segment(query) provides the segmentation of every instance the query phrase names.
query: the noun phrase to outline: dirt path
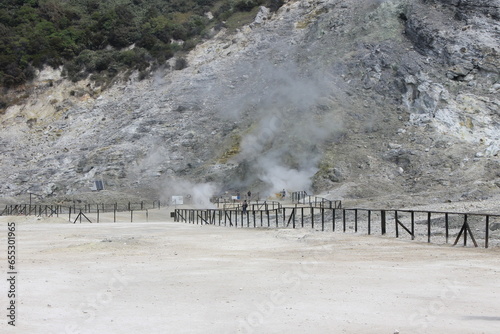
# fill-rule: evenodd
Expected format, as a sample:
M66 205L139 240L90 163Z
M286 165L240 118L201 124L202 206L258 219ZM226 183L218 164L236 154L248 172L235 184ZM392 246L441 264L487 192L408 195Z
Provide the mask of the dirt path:
M62 219L2 218L0 269L7 276L7 222L15 220L17 232L17 304L15 329L8 325L6 316L8 281L1 279L0 290L3 313L0 333L383 333L452 333L457 334L500 333L500 248L482 249L430 245L387 238L300 230L234 229L210 226L196 226L173 222L69 224Z

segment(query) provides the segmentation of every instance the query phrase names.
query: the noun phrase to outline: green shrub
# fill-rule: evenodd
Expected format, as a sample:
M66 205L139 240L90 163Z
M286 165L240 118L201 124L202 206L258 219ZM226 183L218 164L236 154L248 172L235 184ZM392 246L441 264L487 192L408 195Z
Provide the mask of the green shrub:
M242 11L251 11L255 6L255 1L251 0L241 0L237 2L235 6L237 10Z
M282 0L269 0L268 2L268 6L270 9L270 10L274 12L278 10L280 7L284 5L284 1Z
M175 70L181 70L187 67L187 60L185 58L181 57L176 59L174 67Z
M199 41L208 36L208 28L220 26L233 16L240 15L231 25L243 24L250 20L255 11L255 7L266 3L272 10L276 10L283 4L282 0L117 0L110 1L90 0L0 0L0 85L9 87L22 84L33 77L33 67L40 68L45 65L56 66L64 65L64 74L72 80L80 80L94 73L101 73L95 78L110 77L122 70L137 70L141 71L157 64L163 64L177 52L191 50ZM214 20L210 21L204 14L210 10L214 15ZM248 13L244 20L240 20L242 13ZM185 43L172 43L172 40L181 40ZM135 48L128 50L124 49L135 44ZM107 50L110 45L115 51Z

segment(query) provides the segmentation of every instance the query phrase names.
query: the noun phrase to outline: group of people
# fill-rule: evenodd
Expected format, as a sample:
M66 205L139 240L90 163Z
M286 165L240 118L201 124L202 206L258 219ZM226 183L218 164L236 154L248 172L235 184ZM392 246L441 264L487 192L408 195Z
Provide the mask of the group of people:
M242 204L242 212L245 213L247 212L248 206L249 205L248 203L251 199L251 191L248 191L247 196L247 197ZM280 192L281 198L282 199L284 199L286 196L286 190L284 189ZM237 198L240 199L240 195L238 191L237 196ZM249 200L247 202L247 199Z
M236 197L239 201L241 198L239 190L236 194ZM247 195L247 199L250 200L251 198L251 191L248 191Z

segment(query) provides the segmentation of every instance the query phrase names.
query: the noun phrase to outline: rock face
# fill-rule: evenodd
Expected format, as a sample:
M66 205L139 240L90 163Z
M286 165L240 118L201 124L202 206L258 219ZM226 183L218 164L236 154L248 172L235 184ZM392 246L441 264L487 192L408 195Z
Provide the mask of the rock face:
M103 180L108 190L145 192L154 197L166 192L174 180L181 178L197 183L213 182L222 190L252 190L270 194L283 189L329 191L332 197L355 198L376 198L422 194L419 199L438 200L481 199L499 192L500 181L499 20L500 1L407 0L312 0L308 1L289 1L274 14L263 7L254 22L232 34L222 31L196 48L187 57L188 67L178 71L167 68L152 71L149 78L140 81L135 74L123 78L104 91L89 82L70 83L60 78L57 70L45 70L28 90L32 93L23 103L9 108L0 118L2 129L0 136L3 154L0 163L0 193L4 196L18 196L30 191L48 196L86 192L93 180Z

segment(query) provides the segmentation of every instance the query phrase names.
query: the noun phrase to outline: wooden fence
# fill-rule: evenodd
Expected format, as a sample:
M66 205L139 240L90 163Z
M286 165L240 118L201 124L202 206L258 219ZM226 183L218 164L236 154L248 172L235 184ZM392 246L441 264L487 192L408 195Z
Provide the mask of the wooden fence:
M329 200L321 197L309 195L304 191L300 191L298 192L293 192L290 194L293 203L298 204L307 205L311 207L315 207L324 208L334 209L341 208L342 204L340 200Z
M294 206L271 209L242 211L238 209L175 209L174 214L175 221L196 224L209 224L223 226L254 228L310 228L323 231L335 231L385 235L431 243L441 243L446 244L452 242L456 246L462 239L464 247L468 245L469 239L476 248L480 244L486 248L490 247L491 241L496 246L500 246L500 228L498 233L494 228L500 227L500 214L443 212L435 211L401 210L380 210L349 208L335 208ZM491 236L492 231L495 235Z
M92 219L88 218L92 215L95 222L99 223L104 213L113 213L113 222L117 222L117 213L122 212L130 212L130 221L133 222L134 216L134 212L140 211L144 211L147 219L149 209L160 209L161 205L160 201L145 202L145 201L135 203L131 202L119 203L106 203L97 204L77 203L77 200L70 205L34 205L28 204L6 205L4 209L0 212L0 216L12 216L19 215L32 216L58 217L61 215L68 215L68 220L73 223L85 221L93 223Z

